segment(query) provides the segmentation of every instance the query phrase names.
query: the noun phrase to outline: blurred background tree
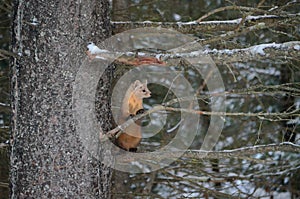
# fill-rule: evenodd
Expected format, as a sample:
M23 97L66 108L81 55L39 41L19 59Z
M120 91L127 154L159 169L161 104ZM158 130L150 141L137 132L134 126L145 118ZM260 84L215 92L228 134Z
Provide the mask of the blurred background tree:
M8 178L9 174L9 164L8 145L9 141L10 111L10 98L9 65L9 57L10 55L9 50L10 34L11 4L11 0L1 0L0 7L0 194L0 198L3 199L8 197L9 189L9 185L8 187L9 182Z
M299 11L300 3L296 1L225 1L166 0L162 1L144 0L113 0L112 17L115 22L115 33L134 27L152 26L172 27L180 32L188 21L184 32L195 35L211 55L221 72L227 93L226 112L235 113L278 113L278 117L274 118L258 117L250 117L245 114L238 116L230 116L225 118L225 127L214 150L227 150L288 141L300 144L299 119L300 93L299 46L295 45L292 56L283 50L278 54L272 50L258 51L260 47L254 45L299 41L300 21ZM249 155L237 153L239 157L214 159L210 158L200 160L183 157L171 166L154 173L141 175L125 174L124 181L120 182L121 172L115 171L116 180L115 198L126 197L137 197L150 196L150 198L206 198L210 197L221 198L298 198L300 193L299 184L300 165L299 153L293 153L273 150ZM172 125L164 128L161 133L152 138L143 139L141 149L147 151L157 149L169 142L177 132L170 130ZM146 104L160 104L165 92L163 88L150 84L149 87L152 92L152 97L146 100ZM190 149L199 149L210 121L208 116L201 116L201 131ZM191 81L195 89L202 87L204 80L187 68L185 77ZM226 54L226 51L251 51L257 53L250 58L246 55ZM209 99L198 100L202 110L209 110ZM170 123L176 124L176 114L168 117ZM209 93L204 85L200 92L200 97ZM195 31L197 25L202 26L206 23L212 25L203 27L202 31ZM283 112L293 112L293 116L283 117ZM154 22L175 22L171 24L163 23L158 25ZM201 23L191 26L196 21ZM234 24L237 19L240 23Z

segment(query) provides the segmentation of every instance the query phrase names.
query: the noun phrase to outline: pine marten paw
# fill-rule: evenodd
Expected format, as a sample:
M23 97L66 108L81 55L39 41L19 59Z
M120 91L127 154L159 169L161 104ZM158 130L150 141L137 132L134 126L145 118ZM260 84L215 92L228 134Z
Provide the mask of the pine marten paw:
M137 152L137 148L129 148L129 152L133 152L136 153Z

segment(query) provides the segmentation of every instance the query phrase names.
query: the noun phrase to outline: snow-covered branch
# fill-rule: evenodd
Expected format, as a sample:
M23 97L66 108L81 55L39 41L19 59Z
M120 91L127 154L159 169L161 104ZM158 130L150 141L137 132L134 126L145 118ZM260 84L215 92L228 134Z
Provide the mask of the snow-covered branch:
M267 12L268 11L257 8L252 7L238 6L234 5L232 6L227 6L218 8L212 11L207 13L201 17L197 20L198 22L202 21L210 16L219 12L231 10L236 10L249 12L256 13L262 13L267 14Z
M278 151L296 153L300 153L300 146L289 142L282 142L284 143L275 144L259 145L228 150L216 151L191 150L183 151L172 151L172 153L169 151L163 151L147 153L143 153L139 154L139 153L134 154L135 158L144 160L149 159L159 162L164 159L168 158L173 159L177 159L183 152L183 157L189 158L200 159L221 159L232 158L243 159L250 156L263 153L274 152ZM121 154L126 162L127 160L125 154ZM257 158L252 158L253 162Z
M112 22L113 32L118 33L128 30L136 28L155 27L159 27L177 30L182 33L197 33L202 32L200 33L219 31L233 31L239 26L242 21L245 26L251 26L249 22L264 23L277 23L282 22L287 19L295 19L299 18L300 13L296 14L280 15L269 15L247 16L245 19L241 18L231 20L217 21L202 21L180 22L151 22L153 21L136 22L126 21L122 22L116 21Z
M253 146L240 148L231 150L216 151L212 151L206 152L208 151L195 150L187 151L184 156L187 156L195 158L201 158L203 157L211 159L226 158L235 158L239 156L247 156L254 155L260 153L273 152L278 151L282 151L296 153L300 153L300 146L289 142L282 142L284 143L276 144L259 145Z
M0 106L5 107L9 107L11 105L9 104L0 102Z
M0 143L0 149L4 148L8 148L9 146L9 144L4 143Z
M148 54L144 53L140 53L139 56L146 57L155 57L159 56L161 60L165 61L168 66L168 60L172 59L183 58L193 58L200 57L204 55L210 55L213 60L217 63L247 62L253 60L266 59L285 59L283 60L299 59L300 55L300 41L291 41L289 42L281 43L275 44L277 43L262 44L240 49L220 49L222 50L212 49L200 50L187 53L176 53L172 52L162 53L158 55L151 53ZM90 58L94 59L104 59L114 61L118 61L122 63L127 62L122 58L118 58L122 55L132 57L137 54L134 52L110 52L106 50L100 49L92 44L87 47L89 47L89 53ZM171 65L174 63L169 63Z
M252 60L269 59L277 60L279 59L288 60L295 59L299 59L300 55L299 53L300 49L300 41L292 41L278 44L274 43L265 44L261 44L241 49L229 49L215 50L217 49L209 50L205 50L204 53L209 54L216 63L223 63L244 62L248 62Z

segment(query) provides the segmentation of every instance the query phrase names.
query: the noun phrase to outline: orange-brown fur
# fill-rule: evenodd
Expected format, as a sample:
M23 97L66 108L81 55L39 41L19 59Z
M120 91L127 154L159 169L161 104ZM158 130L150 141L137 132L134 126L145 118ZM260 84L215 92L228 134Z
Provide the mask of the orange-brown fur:
M137 80L132 84L131 84L124 97L121 109L121 114L119 120L119 124L121 124L127 121L131 116L135 116L137 112L138 111L142 109L143 109L143 98L147 98L151 96L151 93L147 87L147 82L143 83L142 83L138 80ZM141 140L142 136L141 132L141 128L138 124L134 123L133 123L122 132L117 139L117 142L118 146L128 151L131 149L135 149L139 144Z

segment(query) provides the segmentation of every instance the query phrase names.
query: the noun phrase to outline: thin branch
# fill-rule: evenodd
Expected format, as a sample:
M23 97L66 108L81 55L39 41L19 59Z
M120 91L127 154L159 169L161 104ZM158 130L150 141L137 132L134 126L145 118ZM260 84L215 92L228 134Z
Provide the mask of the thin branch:
M152 113L162 111L184 112L187 113L199 115L221 116L227 116L234 117L232 116L245 117L256 117L260 119L261 120L276 121L280 121L287 120L291 117L299 117L300 115L300 111L298 110L294 110L289 112L273 113L267 113L263 112L255 113L251 113L237 112L233 113L225 112L214 112L204 111L189 109L179 108L160 106L158 105L142 114L137 115L135 116L131 119L118 126L115 128L104 134L100 133L99 137L101 141L105 141L108 135L108 137L112 137L117 136L115 135L121 131L123 131L128 127L136 121Z
M215 9L215 10L209 12L198 19L195 21L200 22L204 20L202 19L205 19L210 16L219 12L230 10L237 10L250 12L257 13L262 13L264 14L268 12L266 11L261 9L250 7L238 6L235 5L231 6L227 6Z
M162 111L186 112L187 113L201 115L227 116L234 117L234 116L251 117L256 117L261 120L276 121L280 121L287 120L292 116L296 117L300 116L299 110L293 110L289 112L269 113L260 112L258 113L251 113L237 112L233 113L227 112L213 112L188 109L169 107L167 107L171 105L182 101L191 100L195 99L195 96L190 97L188 96L184 98L177 98L169 101L160 106L156 106L150 110L149 110L142 114L136 116L106 133L104 134L100 133L100 140L105 141L107 137L112 137L121 131L125 129L136 121L152 113ZM230 94L270 94L274 95L279 93L281 94L285 94L288 92L294 93L296 95L300 95L300 90L296 87L299 83L289 83L285 84L269 86L259 85L248 88L231 91L227 91L219 93L216 93L208 95L202 95L197 98L200 99L205 99L209 98L213 96L224 96ZM259 89L261 91L256 91Z
M0 187L7 188L9 188L9 183L1 182L0 183Z
M257 8L258 8L262 7L266 0L262 0L258 3Z
M207 151L195 150L187 151L185 156L190 157L192 157L203 158L203 157L211 159L226 158L233 158L241 155L245 156L254 155L260 153L264 153L278 151L282 151L296 153L300 153L300 145L297 145L290 142L282 142L284 143L276 144L259 145L253 146L240 148L236 149L219 151Z
M0 106L5 107L10 107L10 104L0 102Z
M196 33L200 33L222 31L232 31L236 29L240 24L243 18L238 18L238 19L218 21L204 21L196 22L198 21L182 22L156 22L148 21L142 22L120 21L115 21L111 22L112 27L115 34L128 30L137 28L156 27L171 29L178 31L182 33L190 33L188 34ZM288 19L295 19L299 18L299 13L297 14L275 15L266 15L248 16L246 17L243 25L248 26L252 24L247 22L264 23L269 23L270 21L278 25L280 22L284 22Z
M190 158L202 160L205 159L218 159L235 158L240 159L244 157L258 154L279 151L294 153L300 153L300 146L289 142L282 142L284 143L276 144L259 145L253 146L240 148L229 150L215 151L193 150L189 150L183 151L179 150L177 151L173 150L172 152L168 151L156 151L149 153L134 153L134 157L130 154L119 154L123 157L119 159L120 162L129 160L125 156L129 156L134 159L142 161L147 165L147 160L152 160L151 163L152 164L155 162L159 163L161 160L170 159L178 159L181 155L185 158ZM130 161L134 161L133 159Z
M7 50L0 49L0 55L4 58L6 59L12 56L13 57L14 57L17 55Z
M4 143L0 143L0 149L4 148L8 148L9 146L9 144Z
M285 5L281 6L277 6L273 7L268 11L276 14L278 13L282 13L282 11L287 9L287 8L295 6L299 6L300 2L298 1L289 1L291 2L287 2Z
M222 64L226 63L243 62L248 62L252 60L269 59L281 59L285 60L296 59L300 59L300 41L289 41L291 42L280 43L276 44L276 43L261 44L253 46L247 48L237 49L223 49L219 50L215 49L212 50L208 49L204 50L200 49L196 51L185 53L174 53L172 52L160 53L160 59L163 60L164 65L168 65L173 66L174 64L173 62L164 62L172 59L184 58L184 59L200 57L204 55L210 55L214 62ZM117 52L105 51L102 49L103 52L99 53L92 53L88 51L88 53L92 59L104 59L108 60L112 62L115 61L121 63L126 63L126 59L133 59L131 58L137 54L134 52ZM144 57L153 57L155 58L157 54L153 53L144 53ZM122 55L128 56L128 58L120 57ZM101 49L98 50L101 51Z
M202 44L208 44L220 41L221 40L227 40L231 38L238 37L236 36L244 35L250 32L254 32L268 28L273 27L271 26L275 26L279 25L277 23L273 23L267 24L263 22L259 23L258 23L252 26L247 27L242 29L242 28L235 29L235 31L228 31L227 33L210 38L203 41Z
M161 105L161 110L177 112L183 112L193 114L203 115L218 116L229 116L233 117L233 116L252 117L256 117L262 120L275 121L282 121L290 117L298 117L300 116L300 112L299 110L295 110L290 112L272 113L258 112L260 113L251 113L237 112L233 113L225 112L214 112L195 110L180 108L166 107L162 107Z
M236 89L234 90L215 93L208 93L210 92L205 93L205 92L198 96L188 96L180 98L176 98L169 101L165 103L162 103L163 106L168 106L172 105L176 103L187 101L191 101L196 99L201 100L206 100L211 98L212 97L220 97L224 96L225 97L234 96L249 95L254 97L261 96L272 96L281 95L300 96L300 89L297 88L300 86L300 81L299 83L295 82L296 83L290 83L275 85L258 85L242 89Z

